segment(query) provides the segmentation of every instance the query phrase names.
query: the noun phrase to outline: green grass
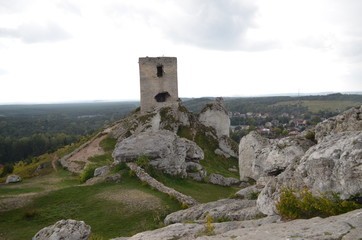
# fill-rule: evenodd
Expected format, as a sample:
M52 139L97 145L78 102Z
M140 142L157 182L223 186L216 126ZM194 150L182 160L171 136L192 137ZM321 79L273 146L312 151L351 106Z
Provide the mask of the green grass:
M180 127L178 131L178 136L186 138L197 143L197 144L204 152L204 160L201 160L200 163L206 170L208 175L215 173L220 174L226 177L233 177L239 179L238 173L228 171L228 169L238 165L238 160L235 158L230 158L226 159L226 158L218 155L214 152L218 147L218 141L205 134L208 129L201 129L196 133L194 137L192 136L190 127Z
M118 184L103 183L90 186L73 186L53 191L46 195L38 197L30 204L22 208L0 213L0 229L7 229L0 236L6 239L30 239L38 231L44 227L51 225L62 219L74 219L84 221L92 227L92 233L102 236L105 239L122 236L130 236L138 232L158 228L162 223L163 219L167 213L181 209L179 203L171 199L166 195L153 190L143 185L136 179L123 174L122 183ZM142 211L131 209L121 202L101 199L94 196L98 194L102 195L122 189L123 190L129 189L136 190L149 194L161 200L163 212L157 209L142 209Z
M37 187L29 187L27 188L0 188L0 196L5 195L14 195L26 193L39 192L43 191L44 189L45 188Z
M117 141L116 139L111 137L108 137L104 139L100 142L100 145L105 152L113 151L115 147Z
M99 167L106 165L111 165L113 163L113 159L111 153L105 153L105 154L92 157L91 156L88 160L93 163L92 165Z
M184 194L188 195L192 197L200 203L204 203L214 201L225 198L227 198L235 193L240 188L230 187L224 187L216 185L205 183L197 182L189 179L185 179L173 177L159 172L154 172L150 174L164 184L169 187L173 188L178 191Z

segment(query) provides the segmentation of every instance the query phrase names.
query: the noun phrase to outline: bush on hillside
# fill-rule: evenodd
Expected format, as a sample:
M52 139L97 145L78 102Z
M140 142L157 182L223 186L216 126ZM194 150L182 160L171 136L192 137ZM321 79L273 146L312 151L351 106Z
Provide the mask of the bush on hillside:
M94 176L94 171L96 168L97 167L93 165L89 165L91 166L86 167L79 176L79 179L81 183L87 182L86 181Z
M320 196L313 196L311 192L306 188L301 189L298 193L291 189L284 188L280 197L280 200L277 205L277 209L282 217L291 219L302 218L310 218L318 216L322 217L326 217L340 214L348 212L362 207L361 205L353 201L342 200L337 193L331 192L324 193L320 193L319 192Z

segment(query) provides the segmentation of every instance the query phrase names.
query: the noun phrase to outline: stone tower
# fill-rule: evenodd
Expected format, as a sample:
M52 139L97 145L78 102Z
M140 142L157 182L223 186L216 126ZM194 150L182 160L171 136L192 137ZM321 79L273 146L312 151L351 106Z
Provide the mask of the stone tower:
M177 73L177 57L146 57L144 58L139 58L140 79L141 101L141 112L143 113L148 112L161 107L177 105L178 103L178 96Z

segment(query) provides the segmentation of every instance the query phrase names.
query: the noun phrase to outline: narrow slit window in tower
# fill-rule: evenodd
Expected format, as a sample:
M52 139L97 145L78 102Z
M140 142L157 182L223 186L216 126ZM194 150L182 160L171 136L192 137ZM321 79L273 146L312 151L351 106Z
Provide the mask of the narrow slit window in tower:
M160 65L158 66L157 67L157 77L162 77L163 75L163 67L164 66Z

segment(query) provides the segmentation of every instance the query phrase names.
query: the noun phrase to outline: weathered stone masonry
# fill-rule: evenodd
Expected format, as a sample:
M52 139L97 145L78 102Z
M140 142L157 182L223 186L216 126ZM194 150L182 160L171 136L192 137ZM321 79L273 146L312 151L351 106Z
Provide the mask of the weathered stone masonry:
M148 112L161 107L168 106L177 105L178 101L177 71L177 57L147 57L145 58L139 58L140 81L141 97L141 112L143 113Z

